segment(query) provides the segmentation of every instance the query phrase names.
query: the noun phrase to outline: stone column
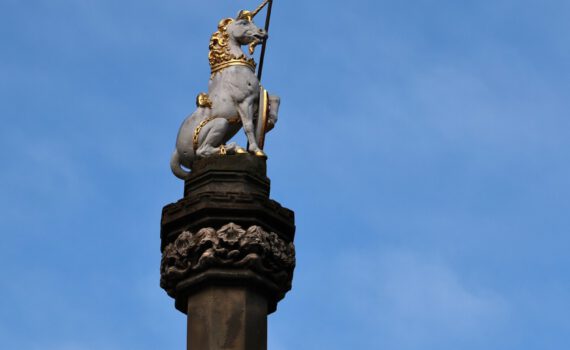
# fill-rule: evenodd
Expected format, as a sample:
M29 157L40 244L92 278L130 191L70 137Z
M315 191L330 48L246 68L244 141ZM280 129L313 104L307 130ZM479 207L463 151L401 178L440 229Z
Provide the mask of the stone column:
M161 286L175 301L175 308L188 315L188 350L265 350L267 346L267 315L275 311L278 303L290 289L295 263L295 254L293 242L295 229L293 212L269 198L270 183L267 177L265 160L248 154L211 157L196 161L189 179L185 183L184 198L163 208L161 228Z

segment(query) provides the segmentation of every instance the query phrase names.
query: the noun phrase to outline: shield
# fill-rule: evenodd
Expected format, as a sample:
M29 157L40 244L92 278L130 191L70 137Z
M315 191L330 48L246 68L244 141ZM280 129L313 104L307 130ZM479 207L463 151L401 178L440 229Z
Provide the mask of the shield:
M267 129L267 124L269 112L269 107L268 92L262 86L260 89L259 105L258 112L257 124L255 130L256 140L258 145L262 150L264 146L265 136Z

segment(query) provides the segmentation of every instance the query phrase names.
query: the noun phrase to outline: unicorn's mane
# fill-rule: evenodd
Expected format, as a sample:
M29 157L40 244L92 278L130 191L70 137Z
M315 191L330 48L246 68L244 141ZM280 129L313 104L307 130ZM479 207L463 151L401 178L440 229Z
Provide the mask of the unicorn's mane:
M231 18L225 18L220 21L218 25L218 30L212 34L209 45L209 63L212 68L233 60L242 60L250 65L255 65L255 64L252 58L247 58L244 53L241 56L237 57L230 52L228 42L229 44L229 35L227 31L227 26L235 20Z
M210 66L214 66L221 63L225 62L233 58L229 50L228 43L229 39L229 35L227 32L227 25L235 21L231 18L227 18L220 21L218 25L218 30L211 37L209 47L209 60Z

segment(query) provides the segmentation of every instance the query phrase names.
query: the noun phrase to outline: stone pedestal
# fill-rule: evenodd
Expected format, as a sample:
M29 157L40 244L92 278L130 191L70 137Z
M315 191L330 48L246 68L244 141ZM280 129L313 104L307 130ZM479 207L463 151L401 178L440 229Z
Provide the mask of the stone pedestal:
M175 307L188 315L188 349L199 350L251 350L266 349L267 329L267 315L275 311L278 303L290 289L295 263L295 254L293 242L295 230L294 213L269 198L270 183L267 177L265 160L248 154L240 154L206 158L195 162L192 173L185 183L184 198L163 208L161 228L161 286L175 301Z

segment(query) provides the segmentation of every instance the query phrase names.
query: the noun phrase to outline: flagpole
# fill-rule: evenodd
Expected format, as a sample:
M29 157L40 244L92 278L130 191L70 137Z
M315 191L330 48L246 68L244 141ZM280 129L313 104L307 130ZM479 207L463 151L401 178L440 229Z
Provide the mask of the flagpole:
M258 73L258 80L261 81L263 66L267 43L267 36L263 41L262 47L260 55ZM272 8L273 0L269 0L265 24L265 30L267 34L269 31L270 21Z

